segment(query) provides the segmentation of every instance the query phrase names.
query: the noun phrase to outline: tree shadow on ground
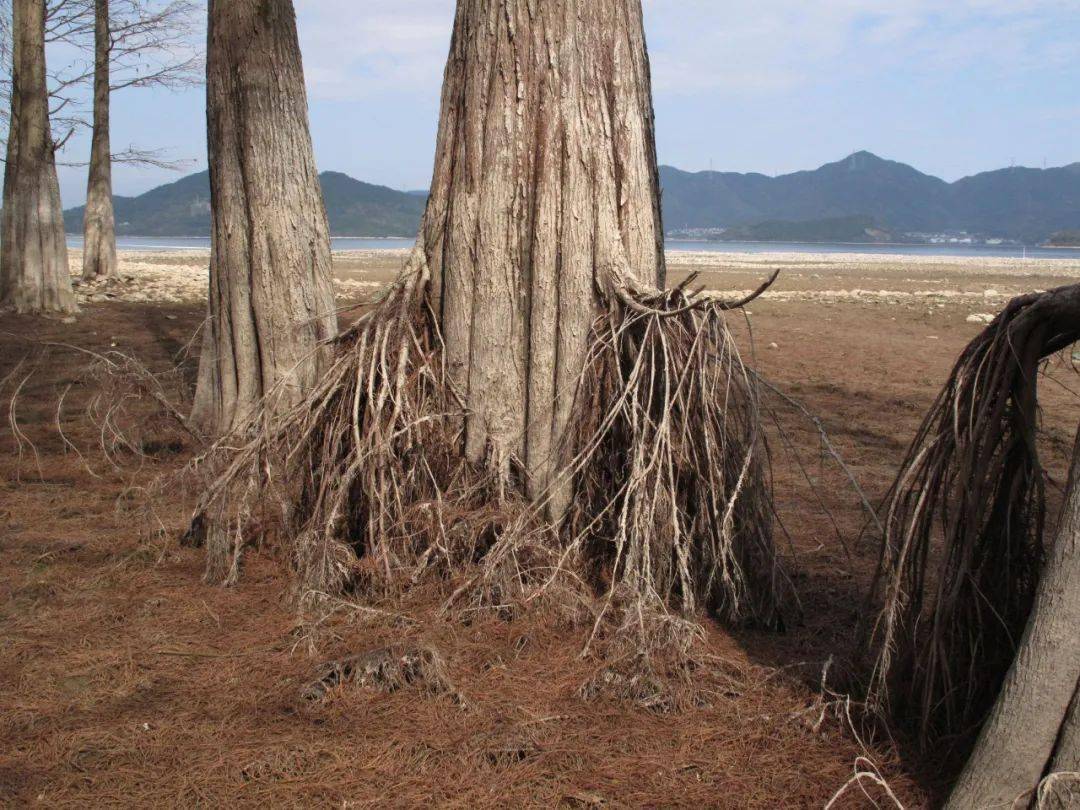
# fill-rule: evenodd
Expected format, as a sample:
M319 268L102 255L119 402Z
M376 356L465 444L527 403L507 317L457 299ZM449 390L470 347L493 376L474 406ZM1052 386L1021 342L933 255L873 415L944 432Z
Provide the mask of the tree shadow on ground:
M790 574L802 610L790 610L788 626L780 633L751 628L731 631L731 635L754 663L775 671L778 680L810 692L824 705L832 701L851 700L851 716L856 728L843 728L844 733L850 736L856 732L865 740L875 740L887 747L891 746L903 767L934 800L936 806L946 798L948 790L963 764L965 750L950 750L945 745L927 751L902 729L890 728L879 718L865 711L864 702L872 665L866 638L861 631L874 619L867 605L867 589L864 576L853 575L840 564L833 566L805 566ZM876 560L876 550L864 546L855 553L856 567L862 568Z

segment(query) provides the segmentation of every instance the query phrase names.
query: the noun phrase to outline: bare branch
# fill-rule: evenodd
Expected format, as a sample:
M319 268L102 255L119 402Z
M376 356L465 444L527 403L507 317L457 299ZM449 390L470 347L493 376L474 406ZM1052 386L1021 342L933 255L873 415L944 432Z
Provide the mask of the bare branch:
M169 159L165 157L166 151L162 149L150 150L140 149L130 144L125 150L112 154L112 163L158 168L173 171L179 171L192 166L197 162L191 159Z
M205 63L200 48L200 6L191 0L113 0L110 4L110 89L114 92L131 88L157 87L176 90L201 84ZM84 90L94 76L93 58L78 58L49 74L50 113L57 136L54 140L58 151L68 144L75 133L89 126L90 114ZM74 47L93 56L94 0L47 0L46 42ZM6 132L10 108L11 0L0 0L0 129ZM188 161L168 161L159 152L131 148L117 155L119 162L173 169L182 167Z
M179 88L200 84L205 61L195 44L198 32L198 6L189 0L172 0L162 5L143 0L113 0L110 15L110 64L113 91L136 87L158 87Z

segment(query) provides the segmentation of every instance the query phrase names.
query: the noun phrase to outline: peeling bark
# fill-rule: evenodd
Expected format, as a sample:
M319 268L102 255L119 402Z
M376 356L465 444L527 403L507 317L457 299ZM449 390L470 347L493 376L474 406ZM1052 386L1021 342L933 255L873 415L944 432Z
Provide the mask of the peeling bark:
M13 80L7 169L4 188L4 220L0 231L3 241L0 265L0 305L8 306L21 313L74 313L77 308L71 284L61 203L49 117L45 59L45 0L13 0Z
M84 245L82 277L87 280L112 277L118 273L112 191L112 168L110 126L110 33L109 0L95 0L95 58L93 104L93 130L84 221Z
M212 238L209 307L192 420L210 434L228 431L259 407L281 408L297 402L318 378L331 353L323 343L337 332L332 282L329 230L308 128L307 100L292 0L210 0L207 61L208 142L212 206Z
M641 285L663 286L665 272L649 66L639 0L459 0L443 90L434 177L420 238L434 282L441 293L441 322L451 380L466 402L465 450L469 460L493 463L509 474L512 457L523 462L526 490L532 497L545 490L569 459L563 440L591 326L616 280L630 275ZM551 500L556 515L565 505L565 495Z

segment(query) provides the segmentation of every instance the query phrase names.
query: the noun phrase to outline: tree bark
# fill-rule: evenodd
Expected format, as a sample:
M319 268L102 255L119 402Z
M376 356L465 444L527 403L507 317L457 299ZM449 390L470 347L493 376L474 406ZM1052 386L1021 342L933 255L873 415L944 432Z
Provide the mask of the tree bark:
M283 408L298 401L317 379L331 353L325 342L336 334L336 314L332 283L329 230L308 127L307 100L292 0L210 0L207 61L207 109L212 218L209 308L192 419L208 433L226 432L259 407Z
M0 303L22 313L74 313L77 309L72 290L59 188L49 116L45 61L45 0L13 0L14 68L13 73L11 131L9 137L7 175L5 179L2 260L0 267Z
M629 275L643 285L662 286L665 272L649 66L639 0L459 0L443 91L435 170L421 237L431 275L441 295L440 319L451 380L466 402L465 451L470 460L497 464L509 473L512 457L523 462L526 491L533 497L545 490L569 459L562 443L592 324L617 280ZM551 509L557 513L564 499L555 497Z
M1065 503L1054 543L1041 578L1034 607L1014 662L990 716L948 802L949 810L996 807L1011 808L1019 798L1031 797L1044 777L1053 772L1075 771L1080 763L1080 735L1076 696L1080 679L1080 554L1080 438L1078 434Z
M95 57L93 103L93 130L84 221L83 278L87 280L113 277L118 273L115 233L115 222L112 194L112 167L110 129L110 31L109 0L95 0Z
M17 277L13 260L17 252L14 247L15 241L15 190L18 165L19 123L20 96L16 89L20 84L19 67L21 49L20 38L14 35L15 27L15 5L12 9L12 46L10 103L8 137L6 147L2 208L0 212L0 303L7 302L13 293L8 288L14 284Z

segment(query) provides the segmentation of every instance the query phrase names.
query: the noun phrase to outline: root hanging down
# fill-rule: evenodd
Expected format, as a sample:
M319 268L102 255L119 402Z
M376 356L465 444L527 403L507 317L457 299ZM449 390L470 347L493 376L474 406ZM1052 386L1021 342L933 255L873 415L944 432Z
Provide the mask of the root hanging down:
M617 313L598 319L583 374L571 440L582 456L567 524L573 542L581 544L594 576L609 582L611 589L642 595L691 614L703 607L730 622L749 620L767 626L779 625L782 582L773 544L771 488L756 385L740 357L722 313L729 304L685 292L685 285L661 294L627 300Z
M1046 506L1044 479L1037 447L1037 383L1041 361L1080 340L1080 285L1017 298L965 349L914 440L886 504L884 546L871 598L883 605L873 630L877 652L871 699L900 721L910 724L924 744L941 739L969 740L997 696L1028 618L1042 562Z
M485 478L458 458L461 406L447 383L435 317L427 298L427 274L423 263L414 263L374 308L338 339L335 360L316 388L298 405L275 418L269 408L211 449L203 462L212 468L195 518L207 522L207 581L225 583L236 581L239 555L251 529L276 524L292 545L302 598L308 593L334 594L366 585L389 587L422 574L418 569L443 563L453 566L474 557L487 528L484 520L495 520Z
M767 452L759 421L755 382L741 361L723 316L733 305L679 288L662 293L622 293L595 323L563 457L573 459L540 497L527 501L505 477L505 465L472 464L462 454L465 402L449 381L424 255L416 250L405 272L376 306L338 339L334 363L305 401L280 416L261 415L215 445L197 464L206 484L194 521L206 527L209 582L235 582L241 550L254 537L281 533L293 550L301 598L347 591L393 593L436 575L457 586L446 605L464 601L474 608L523 604L555 591L576 609L598 590L608 594L607 606L634 604L642 616L660 607L688 614L707 608L727 620L779 624L782 578L772 543L772 508ZM548 505L555 496L569 503L560 522L552 522Z

